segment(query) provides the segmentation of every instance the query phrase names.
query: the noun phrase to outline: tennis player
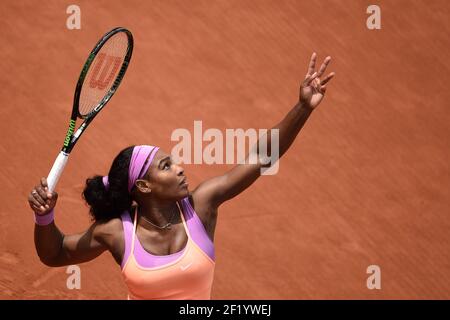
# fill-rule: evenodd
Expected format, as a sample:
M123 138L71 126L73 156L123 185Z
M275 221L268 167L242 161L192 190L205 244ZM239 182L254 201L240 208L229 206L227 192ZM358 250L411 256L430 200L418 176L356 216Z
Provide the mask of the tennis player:
M169 154L155 146L144 145L129 147L121 151L114 160L107 176L97 176L87 179L83 194L94 222L86 231L78 234L66 235L59 230L54 221L54 209L59 195L55 192L50 193L44 177L28 196L28 201L35 214L35 246L41 260L46 266L55 267L83 263L94 259L105 251L109 251L121 268L123 277L129 291L128 299L210 299L215 265L214 236L219 206L247 189L261 174L262 163L237 165L225 174L205 181L190 192L183 168L172 160ZM286 152L313 111L323 99L327 86L334 73L329 74L320 80L331 60L328 56L322 64L319 71L315 73L316 53L311 58L307 74L300 88L299 101L274 128L279 130L279 153L280 157Z

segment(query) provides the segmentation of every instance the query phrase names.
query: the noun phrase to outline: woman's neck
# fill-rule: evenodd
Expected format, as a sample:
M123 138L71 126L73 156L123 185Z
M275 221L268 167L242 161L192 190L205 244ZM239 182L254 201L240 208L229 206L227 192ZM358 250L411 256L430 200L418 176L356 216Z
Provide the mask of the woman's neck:
M179 221L179 209L177 203L173 201L171 202L163 202L152 200L151 203L147 202L141 203L137 208L138 220L138 224L143 227L147 229L152 229L164 230L168 229L167 226L174 224ZM160 228L166 227L166 228L162 229Z

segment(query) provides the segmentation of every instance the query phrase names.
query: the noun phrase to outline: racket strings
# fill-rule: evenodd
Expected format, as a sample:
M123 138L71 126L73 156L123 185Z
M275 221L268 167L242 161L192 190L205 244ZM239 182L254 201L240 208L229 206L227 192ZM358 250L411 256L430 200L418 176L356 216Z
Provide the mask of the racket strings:
M80 94L79 109L79 114L83 117L91 113L94 109L108 93L112 87L119 73L128 49L128 36L123 32L119 32L111 37L103 46L97 54L92 63L85 78Z

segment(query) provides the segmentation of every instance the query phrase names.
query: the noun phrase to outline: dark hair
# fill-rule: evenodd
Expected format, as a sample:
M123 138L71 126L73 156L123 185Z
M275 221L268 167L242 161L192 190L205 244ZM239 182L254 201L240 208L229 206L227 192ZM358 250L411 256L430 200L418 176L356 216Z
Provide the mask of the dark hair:
M108 175L109 185L108 189L106 189L103 183L103 176L97 175L86 180L86 185L83 191L82 196L90 207L90 213L94 221L102 220L107 221L120 216L125 210L130 210L132 205L132 198L128 191L128 171L134 146L130 146L122 150L115 158L112 164Z

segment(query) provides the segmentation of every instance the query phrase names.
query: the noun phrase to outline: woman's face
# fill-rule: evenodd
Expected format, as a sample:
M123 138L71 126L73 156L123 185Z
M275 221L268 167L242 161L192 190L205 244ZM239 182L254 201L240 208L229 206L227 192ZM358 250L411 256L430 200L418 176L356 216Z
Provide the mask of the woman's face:
M184 169L179 165L173 162L171 156L159 148L146 174L143 179L148 180L150 184L151 194L158 198L166 200L179 200L189 195L187 181L184 173Z

